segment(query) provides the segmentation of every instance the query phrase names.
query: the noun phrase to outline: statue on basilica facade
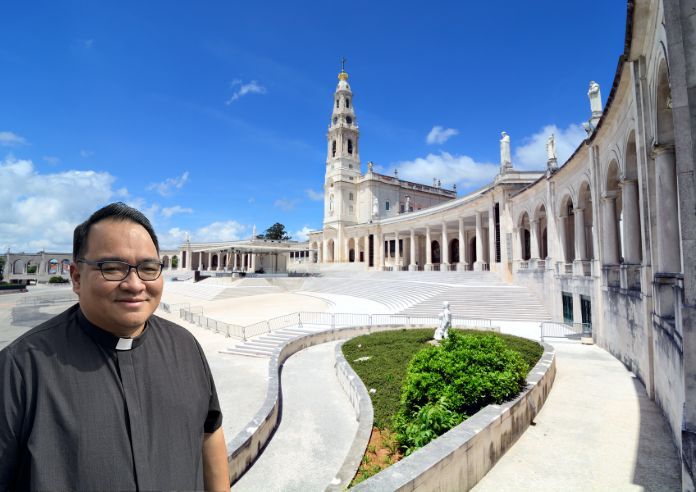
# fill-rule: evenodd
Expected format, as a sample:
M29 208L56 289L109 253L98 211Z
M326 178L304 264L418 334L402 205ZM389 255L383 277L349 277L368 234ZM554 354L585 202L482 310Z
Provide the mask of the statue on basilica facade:
M547 159L549 161L556 160L555 138L554 134L551 134L548 138L546 143Z
M593 117L597 116L597 115L602 113L602 108L600 86L595 81L591 81L589 86L588 95L589 101L590 99L591 110Z
M505 131L501 132L500 149L500 161L501 169L505 170L512 167L511 158L510 141L510 137Z
M376 196L373 198L372 213L372 217L375 218L379 215L379 201L377 197Z

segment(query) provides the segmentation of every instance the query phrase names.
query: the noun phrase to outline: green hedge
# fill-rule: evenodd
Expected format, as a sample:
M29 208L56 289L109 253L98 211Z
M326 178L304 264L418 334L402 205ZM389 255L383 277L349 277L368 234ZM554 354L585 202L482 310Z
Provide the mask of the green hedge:
M70 281L69 279L59 276L53 276L49 278L48 283L53 284L69 283Z
M398 439L407 455L421 447L489 404L494 403L499 404L516 396L526 386L526 375L529 369L528 364L518 352L509 349L506 343L498 336L490 334L471 334L463 335L453 330L440 346L427 348L415 354L409 365L401 394L401 407L393 420Z

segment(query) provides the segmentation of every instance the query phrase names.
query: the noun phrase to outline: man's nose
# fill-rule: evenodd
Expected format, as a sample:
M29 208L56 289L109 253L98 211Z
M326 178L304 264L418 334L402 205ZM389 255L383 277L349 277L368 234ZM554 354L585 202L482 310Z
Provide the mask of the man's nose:
M132 290L140 290L144 289L145 285L144 281L139 277L135 268L131 268L128 273L125 279L121 281L121 286L127 287Z

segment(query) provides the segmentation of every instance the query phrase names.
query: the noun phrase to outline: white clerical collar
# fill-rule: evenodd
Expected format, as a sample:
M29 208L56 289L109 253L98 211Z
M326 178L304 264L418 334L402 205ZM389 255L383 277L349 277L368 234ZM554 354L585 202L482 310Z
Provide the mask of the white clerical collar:
M119 338L119 339L116 345L116 350L131 350L133 342L133 338Z

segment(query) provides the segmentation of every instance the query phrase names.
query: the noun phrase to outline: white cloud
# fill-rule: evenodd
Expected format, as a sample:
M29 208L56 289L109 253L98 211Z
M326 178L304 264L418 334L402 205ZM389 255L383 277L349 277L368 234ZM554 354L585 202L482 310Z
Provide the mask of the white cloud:
M291 236L294 240L302 242L303 241L307 241L308 239L308 234L313 230L307 226L304 226L303 228L299 230L294 232Z
M245 225L241 224L234 220L230 220L226 221L217 221L198 229L193 233L191 235L191 240L196 242L215 241L228 241L242 239L246 237L246 232L249 228Z
M159 183L154 183L148 186L147 190L156 190L160 195L165 196L171 195L174 189L181 189L188 180L189 176L189 172L185 171L180 177L168 178L163 181Z
M50 165L54 166L60 163L61 162L59 158L54 156L44 156L43 159L46 162Z
M554 134L555 138L556 154L559 167L568 159L586 137L586 133L580 124L570 124L566 129L559 129L556 125L550 124L545 126L538 132L529 137L522 139L522 146L517 147L513 161L513 167L522 169L541 170L546 169L547 161L546 143L549 135Z
M26 139L12 132L8 131L0 131L0 146L14 146L23 145L27 143Z
M323 191L317 191L310 189L306 189L305 191L309 199L313 201L323 201L324 197L324 195Z
M0 250L35 252L42 249L50 251L72 252L72 236L74 228L96 210L110 201L115 193L112 188L115 178L110 173L90 171L67 171L49 174L42 174L36 171L32 162L28 160L20 160L8 155L4 160L0 160Z
M267 92L265 87L261 86L259 83L254 80L247 83L243 83L240 79L234 79L231 84L231 88L236 89L232 95L226 102L228 106L242 97L251 94L264 94Z
M93 156L94 154L94 152L85 149L81 149L80 152L80 156L84 158L88 158Z
M281 199L277 199L274 203L274 207L279 208L284 211L289 211L293 209L297 205L298 201L299 200L291 200L283 198Z
M427 144L441 144L445 142L450 138L458 134L458 130L451 128L446 129L441 126L434 126L429 133L426 138Z
M429 154L424 158L419 158L409 161L398 162L389 166L390 169L395 167L399 170L399 178L419 183L431 184L434 178L441 179L443 187L451 187L455 182L460 188L468 189L481 186L490 182L498 172L498 164L480 163L465 155L455 155L445 152L439 154Z
M176 214L182 214L186 213L188 214L193 213L193 209L179 206L180 205L176 205L172 207L167 207L163 208L161 212L162 216L169 218L170 217Z

